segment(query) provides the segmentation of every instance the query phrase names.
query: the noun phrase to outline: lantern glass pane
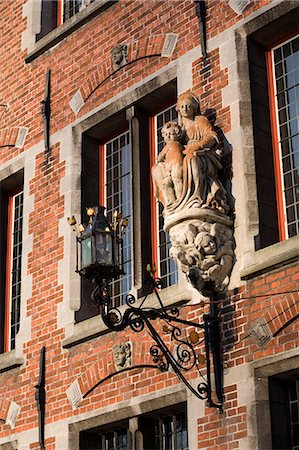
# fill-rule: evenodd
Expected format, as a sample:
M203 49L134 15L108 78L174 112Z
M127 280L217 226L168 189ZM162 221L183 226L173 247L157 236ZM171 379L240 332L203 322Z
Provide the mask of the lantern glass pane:
M103 265L107 265L112 266L113 264L112 242L112 238L110 234L97 234L96 237L96 260L98 264Z
M89 267L92 263L92 252L91 237L89 237L87 238L82 240L81 243L81 269Z

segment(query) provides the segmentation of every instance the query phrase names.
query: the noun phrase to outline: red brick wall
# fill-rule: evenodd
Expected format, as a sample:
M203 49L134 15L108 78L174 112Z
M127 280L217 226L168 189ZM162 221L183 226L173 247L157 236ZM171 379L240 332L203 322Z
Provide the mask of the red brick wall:
M14 432L5 424L0 424L0 437L37 427L37 413L34 395L38 376L40 347L46 345L46 390L47 394L46 423L53 422L148 393L179 383L173 373L160 373L153 369L119 374L89 394L77 410L73 412L66 396L66 390L75 379L85 374L89 367L99 359L110 355L114 341L131 340L135 346L141 340L147 350L151 344L145 331L140 336L124 332L116 336L112 333L66 350L60 345L65 331L57 327L57 306L63 299L63 287L58 282L58 264L64 256L64 241L59 235L59 220L66 216L64 200L60 193L61 181L65 175L65 162L61 158L59 144L52 147L52 164L45 171L43 152L37 155L35 163L35 175L30 184L30 193L33 197L34 209L29 218L29 232L33 240L33 247L28 259L28 275L32 277L32 296L24 307L31 320L31 340L24 345L25 366L0 374L0 398L16 402L22 407ZM121 1L82 27L52 49L28 64L23 63L27 52L21 50L21 34L27 28L26 19L22 18L22 0L0 2L0 14L2 26L0 99L9 105L9 111L3 115L0 127L26 126L30 128L24 149L0 147L0 166L43 140L43 120L40 112L45 86L45 73L50 67L52 74L52 102L51 133L58 131L74 120L75 116L69 105L72 95L110 59L111 49L119 42L130 44L142 40L145 30L148 35L164 35L170 32L179 34L178 44L171 59L174 60L200 44L199 31L193 3L189 0L179 2L165 1ZM293 323L261 349L251 340L250 332L257 319L264 317L273 333L299 311L298 294L298 268L294 265L258 277L248 282L225 302L223 321L223 337L224 353L227 369L294 348L299 344L298 322ZM198 447L222 450L239 448L239 440L247 435L248 412L244 406L238 404L237 387L233 385L225 388L224 414L220 416L216 411L207 409L205 416L198 421ZM193 91L201 97L201 109L215 108L217 112L217 123L225 133L231 130L230 110L222 105L221 89L228 85L227 69L220 70L219 48L210 53L205 66L201 58L193 63ZM87 100L78 117L84 114L168 64L168 58L152 57L122 69L109 78ZM241 20L225 2L207 1L207 36L212 37ZM183 317L201 320L203 308L183 308ZM246 10L245 17L270 1L253 2ZM55 439L47 439L46 450L55 449ZM194 370L186 376L193 380L198 374ZM30 449L39 448L34 442ZM278 295L281 291L294 292Z

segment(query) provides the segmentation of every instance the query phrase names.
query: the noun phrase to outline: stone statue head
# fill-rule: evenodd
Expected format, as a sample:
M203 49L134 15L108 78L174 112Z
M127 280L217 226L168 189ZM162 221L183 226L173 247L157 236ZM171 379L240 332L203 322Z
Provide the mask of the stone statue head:
M193 119L196 115L200 114L200 110L199 101L197 97L189 90L178 96L178 100L177 102L176 109L182 118L186 118Z
M122 67L127 63L127 59L128 45L126 44L118 44L117 46L112 49L111 54L113 65L115 70L116 70Z
M162 136L164 139L166 143L170 141L179 141L181 136L181 127L175 122L170 121L166 123L162 126L161 132Z
M126 343L122 343L115 345L114 344L113 351L115 366L116 370L120 370L131 366L131 343L129 342L124 342Z

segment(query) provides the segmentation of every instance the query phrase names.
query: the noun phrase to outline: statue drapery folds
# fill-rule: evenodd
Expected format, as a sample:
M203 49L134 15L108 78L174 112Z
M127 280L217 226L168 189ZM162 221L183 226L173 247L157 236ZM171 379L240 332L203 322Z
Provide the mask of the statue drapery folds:
M171 255L177 260L182 271L186 273L189 279L197 290L204 292L208 287L218 291L223 291L229 283L229 278L233 263L233 249L232 222L227 215L228 209L226 192L218 177L222 167L221 161L222 150L214 127L206 117L200 114L199 101L190 90L181 94L178 99L176 108L179 116L179 124L168 122L162 127L162 135L165 141L165 145L157 158L156 164L152 168L152 175L155 196L164 206L165 231L169 232L172 244Z

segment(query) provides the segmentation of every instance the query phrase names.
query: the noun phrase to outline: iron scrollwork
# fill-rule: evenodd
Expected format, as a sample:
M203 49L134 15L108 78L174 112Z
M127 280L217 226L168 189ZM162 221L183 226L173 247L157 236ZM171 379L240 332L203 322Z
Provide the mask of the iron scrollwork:
M103 295L93 295L93 300L97 299L102 308L102 318L106 326L113 331L121 331L128 327L136 333L146 329L154 342L150 349L150 353L154 364L162 373L170 368L194 395L201 400L206 400L208 406L216 408L222 413L223 396L222 391L222 367L220 355L219 336L219 322L218 309L211 305L211 314L203 315L203 323L193 322L180 318L180 312L178 307L166 308L163 304L159 294L160 280L152 276L149 280L150 284L148 291L139 306L134 296L130 294L126 298L126 304L121 307L110 307L110 300L103 301ZM203 380L195 389L186 378L184 373L196 367ZM205 356L200 358L206 361L206 374L204 377L201 371L199 357L196 351L196 345L204 341ZM184 335L183 326L203 331L204 338L200 341ZM217 402L212 401L211 378L211 353L213 362ZM153 291L156 295L159 307L155 308L146 306L146 300ZM157 329L157 324L162 324L162 330L167 336L167 340ZM169 341L174 344L174 350L170 350ZM199 336L197 332L193 331L194 335Z

